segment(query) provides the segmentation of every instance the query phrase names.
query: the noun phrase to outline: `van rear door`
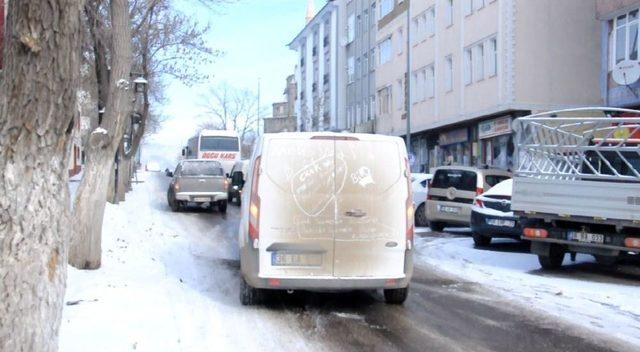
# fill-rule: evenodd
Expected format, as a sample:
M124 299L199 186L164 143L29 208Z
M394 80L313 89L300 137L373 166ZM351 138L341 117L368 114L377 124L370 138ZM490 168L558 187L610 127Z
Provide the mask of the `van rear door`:
M334 142L330 140L316 140L305 137L283 137L270 137L265 142L261 159L263 165L259 188L260 204L260 277L277 278L309 276L328 277L333 276L334 228L335 211L334 180L335 165L334 160Z
M404 261L406 246L406 206L409 193L407 179L403 172L405 168L404 149L400 144L392 140L373 139L369 140L338 140L336 142L336 229L335 240L334 277L358 277L399 278L404 277Z

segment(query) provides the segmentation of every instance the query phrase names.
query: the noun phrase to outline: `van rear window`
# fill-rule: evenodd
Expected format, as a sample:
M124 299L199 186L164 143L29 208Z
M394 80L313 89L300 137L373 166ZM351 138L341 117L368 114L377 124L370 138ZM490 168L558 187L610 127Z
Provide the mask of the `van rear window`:
M432 188L454 188L465 191L475 191L477 183L477 174L471 171L457 170L438 170L435 174L433 179Z

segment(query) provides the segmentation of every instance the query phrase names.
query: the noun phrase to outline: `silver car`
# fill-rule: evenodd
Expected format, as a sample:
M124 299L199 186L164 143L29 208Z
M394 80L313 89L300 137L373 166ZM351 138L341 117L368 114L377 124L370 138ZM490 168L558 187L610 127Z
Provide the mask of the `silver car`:
M219 162L210 160L186 160L179 163L174 173L169 172L168 176L172 177L167 196L169 205L173 211L178 211L190 204L201 205L208 203L211 208L217 207L220 212L225 213L227 208L228 180L224 173L223 167Z

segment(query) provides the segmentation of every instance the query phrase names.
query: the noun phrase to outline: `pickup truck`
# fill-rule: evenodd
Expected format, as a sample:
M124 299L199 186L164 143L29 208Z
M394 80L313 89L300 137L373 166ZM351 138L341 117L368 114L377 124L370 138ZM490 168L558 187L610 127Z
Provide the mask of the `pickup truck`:
M221 213L225 213L227 209L227 199L229 182L224 173L223 167L218 161L206 160L183 160L177 166L175 172L170 172L166 175L172 178L167 194L168 204L175 213L190 204L202 205L207 204L212 208L216 207Z
M538 256L542 269L555 269L561 267L566 253L583 253L593 255L600 264L614 265L620 257L640 254L640 111L610 108L582 108L557 111L523 117L515 121L517 166L514 176L512 210L521 220L523 228L523 239L531 241L531 251Z

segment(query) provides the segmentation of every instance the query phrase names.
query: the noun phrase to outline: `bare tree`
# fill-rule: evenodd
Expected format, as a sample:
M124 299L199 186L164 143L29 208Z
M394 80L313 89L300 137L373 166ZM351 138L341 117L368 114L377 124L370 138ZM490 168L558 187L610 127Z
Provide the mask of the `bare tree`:
M99 126L91 134L86 151L87 159L82 180L79 186L74 204L74 236L70 249L69 262L75 267L83 269L95 269L101 266L101 231L110 173L113 166L115 153L119 146L132 110L132 87L130 81L130 75L132 64L132 50L131 27L127 0L109 0L111 46L108 54L111 60L104 116L99 122ZM95 14L101 10L99 0L92 3L97 6ZM96 64L97 70L107 70L107 68ZM95 31L104 29L104 27L96 26Z
M8 6L4 52L4 71L0 81L0 167L3 171L0 175L0 351L56 351L66 279L67 245L70 233L69 200L67 167L69 143L76 110L76 90L80 58L80 19L81 0L12 0Z
M258 106L258 99L257 95L250 91L245 89L237 89L225 83L219 85L210 87L208 91L201 97L201 106L203 110L202 117L206 120L199 126L202 127L226 130L232 130L237 132L243 145L248 135L255 132L254 128L256 125L259 111ZM265 111L261 110L260 115Z

